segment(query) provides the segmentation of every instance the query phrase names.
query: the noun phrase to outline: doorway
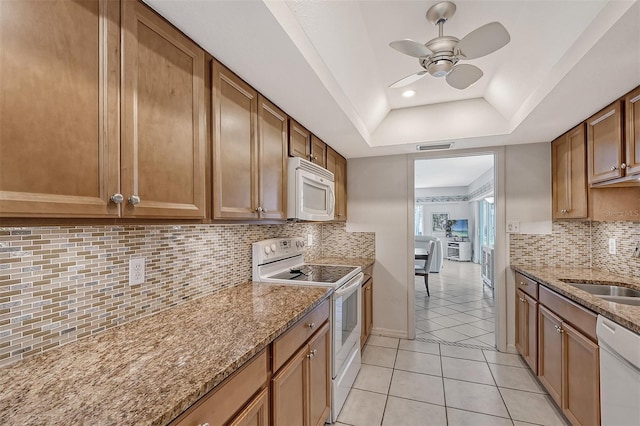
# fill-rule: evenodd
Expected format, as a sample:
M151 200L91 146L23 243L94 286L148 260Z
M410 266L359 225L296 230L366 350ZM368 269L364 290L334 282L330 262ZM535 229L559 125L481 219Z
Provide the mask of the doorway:
M495 253L496 249L496 153L480 153L445 157L414 158L414 219L414 270L424 269L427 262L428 275L415 275L412 301L414 318L413 325L415 338L486 347L496 347L496 321L498 306L496 295ZM427 260L417 254L430 252Z

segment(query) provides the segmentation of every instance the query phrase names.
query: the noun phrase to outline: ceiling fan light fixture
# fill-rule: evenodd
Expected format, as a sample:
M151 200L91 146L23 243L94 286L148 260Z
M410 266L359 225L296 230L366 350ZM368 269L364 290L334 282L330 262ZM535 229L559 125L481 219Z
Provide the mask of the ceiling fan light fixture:
M427 65L427 70L429 74L435 77L444 77L450 73L454 66L454 62L448 59L440 59L435 61L431 62Z

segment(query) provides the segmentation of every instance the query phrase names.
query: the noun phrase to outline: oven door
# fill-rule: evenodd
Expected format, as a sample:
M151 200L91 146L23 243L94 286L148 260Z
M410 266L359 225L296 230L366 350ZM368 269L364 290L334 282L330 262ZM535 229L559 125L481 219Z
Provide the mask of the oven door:
M360 273L334 292L333 296L333 321L332 330L333 334L332 367L332 377L335 378L342 371L351 351L359 343L361 334L361 287L364 274Z

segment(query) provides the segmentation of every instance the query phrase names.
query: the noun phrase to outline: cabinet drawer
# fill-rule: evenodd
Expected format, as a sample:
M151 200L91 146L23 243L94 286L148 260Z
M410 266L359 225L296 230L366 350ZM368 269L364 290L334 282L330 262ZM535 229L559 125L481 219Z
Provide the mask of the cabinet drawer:
M585 334L594 341L597 341L596 332L596 324L597 318L596 314L582 307L570 300L543 286L539 288L539 302L544 305L559 316L565 321Z
M198 425L207 423L212 426L226 424L228 420L245 405L258 390L266 384L269 373L267 353L265 349L248 362L237 372L202 398L193 406L170 424L174 426L185 426Z
M538 299L538 283L520 273L516 272L515 277L516 288L521 290L533 298Z
M320 327L329 317L330 300L327 300L320 305L290 328L287 332L274 341L273 346L273 372L275 373Z

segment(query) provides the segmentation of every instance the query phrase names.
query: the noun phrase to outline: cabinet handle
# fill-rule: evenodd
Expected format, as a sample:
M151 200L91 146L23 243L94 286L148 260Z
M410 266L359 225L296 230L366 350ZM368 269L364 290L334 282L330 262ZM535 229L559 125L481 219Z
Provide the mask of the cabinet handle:
M526 282L522 282L521 280L520 285L522 286L526 286L530 283Z
M317 353L317 349L315 349L311 351L310 352L307 356L309 359L313 359Z
M617 168L616 166L612 166L610 169L610 171L614 171L618 169Z
M119 193L115 193L110 197L110 201L111 201L116 204L120 204L124 201L124 197L123 195Z
M307 323L307 327L311 329L315 328L315 323L313 322L308 324Z
M622 170L626 169L627 166L626 163L622 163L620 166L620 167Z
M209 423L208 422L203 424L198 424L198 426L209 426Z
M563 333L564 331L560 326L556 325L554 325L554 327L558 333Z
M128 201L130 204L135 206L141 202L141 198L140 197L136 195L133 195L129 197Z

